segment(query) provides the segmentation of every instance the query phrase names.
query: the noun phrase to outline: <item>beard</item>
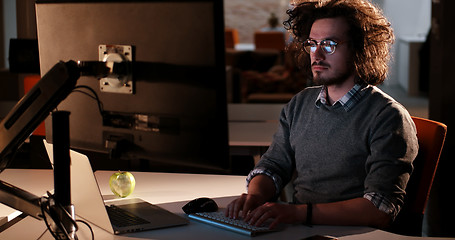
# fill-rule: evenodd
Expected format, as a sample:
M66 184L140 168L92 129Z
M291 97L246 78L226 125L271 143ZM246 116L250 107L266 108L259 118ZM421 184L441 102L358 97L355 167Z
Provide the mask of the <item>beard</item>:
M354 71L353 68L349 67L351 68L346 68L345 71L340 72L340 71L331 76L327 76L325 77L321 75L321 74L317 72L313 72L313 82L317 85L323 85L327 86L332 85L338 85L344 83L349 77L353 75ZM325 63L321 62L322 63L313 63L313 65L318 65L325 66L329 67L329 65Z

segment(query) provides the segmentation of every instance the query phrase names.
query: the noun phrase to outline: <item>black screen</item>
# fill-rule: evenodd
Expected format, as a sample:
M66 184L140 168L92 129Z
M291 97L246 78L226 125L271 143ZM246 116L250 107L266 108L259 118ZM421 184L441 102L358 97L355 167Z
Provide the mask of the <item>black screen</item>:
M102 104L102 112L93 98L94 94L81 88L71 94L58 106L58 110L70 110L70 143L72 148L105 154L109 156L103 165L97 168L110 169L119 166L135 167L135 170L160 170L181 172L208 171L223 171L229 168L224 41L223 2L218 0L184 0L180 1L156 0L147 1L38 1L36 5L38 38L41 74L45 74L59 60L100 61L100 45L122 45L131 46L133 91L126 93L104 92L99 80L93 77L80 77L77 86L87 86L94 90ZM51 118L46 119L46 137L49 142L52 138Z

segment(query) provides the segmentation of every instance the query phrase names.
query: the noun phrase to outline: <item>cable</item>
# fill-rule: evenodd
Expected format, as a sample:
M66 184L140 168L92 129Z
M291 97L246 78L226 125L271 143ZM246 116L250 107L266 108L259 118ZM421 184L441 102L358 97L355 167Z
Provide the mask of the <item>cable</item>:
M44 221L46 225L47 229L55 239L60 240L72 239L70 235L63 224L61 219L57 216L55 208L64 214L66 218L70 220L71 227L74 227L76 233L78 229L77 221L86 225L89 229L91 234L92 240L94 240L94 234L93 230L90 225L86 222L82 220L74 220L71 215L62 205L55 201L54 197L51 193L47 192L48 197L43 196L39 202L41 209L41 213ZM50 216L57 229L53 229L47 217L48 215ZM58 231L60 234L55 233ZM77 234L75 238L77 240Z
M103 108L103 104L98 95L91 87L84 85L79 85L74 88L73 92L78 92L86 95L95 100L96 100L98 107L99 113L100 111L101 116L103 116L104 109ZM90 95L89 93L79 90L80 89L85 89L90 91L93 95Z
M48 221L46 212L48 212L56 226L61 231L65 234L66 239L70 239L70 237L67 232L62 225L61 221L57 219L54 218L54 214L50 214L51 210L50 209L49 198L45 197L42 197L39 202L41 207L41 212L48 231L49 231L54 238L58 240L62 239L61 237L57 235L51 227L50 223ZM50 194L49 191L48 194Z
M62 221L58 217L53 207L57 207L60 211L69 216L71 223L75 228L75 231L77 231L77 224L68 212L59 203L55 202L53 195L49 192L47 192L48 197L42 197L39 202L40 203L42 216L47 228L51 234L55 239L59 240L72 239L63 225ZM52 229L51 225L48 221L46 211L51 218L52 218L53 222L59 231L63 234L63 238L59 235Z
M76 220L76 222L78 222L82 223L88 227L90 231L91 235L91 239L94 240L94 233L92 228L89 223L85 222L87 221L80 220Z

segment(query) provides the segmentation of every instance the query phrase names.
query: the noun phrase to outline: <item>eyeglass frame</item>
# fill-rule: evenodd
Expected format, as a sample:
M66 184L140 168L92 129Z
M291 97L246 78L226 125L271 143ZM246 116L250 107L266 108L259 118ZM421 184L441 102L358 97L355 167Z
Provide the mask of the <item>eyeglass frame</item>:
M303 47L306 53L307 52L309 54L316 52L316 50L315 51L311 51L311 46L309 50L305 47L305 44L308 42L312 42L316 44L316 48L317 50L317 47L321 46L321 48L326 54L330 55L334 54L338 45L344 43L348 41L342 41L338 42L334 40L330 39L324 39L320 41L319 42L314 39L308 38L303 43ZM333 47L333 51L331 52L327 52L323 46L321 44L326 41L329 41L334 43Z

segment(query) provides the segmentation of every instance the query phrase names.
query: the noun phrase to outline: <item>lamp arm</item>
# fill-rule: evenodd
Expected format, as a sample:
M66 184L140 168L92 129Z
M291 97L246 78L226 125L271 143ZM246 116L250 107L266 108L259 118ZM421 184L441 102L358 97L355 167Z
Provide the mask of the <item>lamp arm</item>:
M0 180L0 202L8 206L18 210L22 212L39 220L43 220L42 211L39 203L40 197L6 182Z

